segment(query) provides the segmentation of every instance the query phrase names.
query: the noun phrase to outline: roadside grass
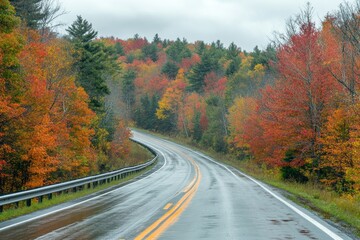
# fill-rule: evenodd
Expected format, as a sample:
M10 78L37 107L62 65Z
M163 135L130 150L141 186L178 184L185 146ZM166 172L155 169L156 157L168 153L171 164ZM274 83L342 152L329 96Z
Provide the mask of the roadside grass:
M157 133L154 134L158 136L184 145L195 150L202 152L211 157L223 163L230 165L251 176L270 185L283 190L284 196L304 207L312 210L320 214L323 218L328 219L336 223L347 231L349 231L360 238L360 192L356 195L340 195L319 185L310 183L305 184L283 181L280 176L279 170L272 168L267 168L263 163L263 165L251 160L239 160L235 157L229 154L221 154L209 149L200 146L189 139L177 136L165 136Z
M40 210L44 209L66 202L73 200L98 192L102 191L106 192L106 189L116 186L131 180L141 175L151 169L154 166L150 166L136 173L134 173L126 177L119 180L115 180L105 184L99 185L94 188L85 188L81 190L74 192L69 191L64 193L59 193L53 194L52 199L49 199L45 196L40 204L37 199L32 199L32 203L30 207L27 207L24 201L19 203L18 205L14 204L4 206L4 211L0 215L0 222L4 221L27 214ZM137 165L146 162L154 157L151 152L145 148L135 143L132 143L131 151L127 160L123 167Z

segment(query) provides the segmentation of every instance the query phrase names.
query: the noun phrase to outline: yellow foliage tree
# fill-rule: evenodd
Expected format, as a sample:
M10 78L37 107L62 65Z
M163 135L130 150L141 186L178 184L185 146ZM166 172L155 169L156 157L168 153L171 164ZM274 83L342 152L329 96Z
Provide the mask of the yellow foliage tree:
M187 137L189 135L184 111L184 102L186 97L186 93L185 91L187 84L184 74L184 69L179 69L176 79L174 81L170 82L168 87L159 102L159 106L156 112L157 119L166 119L171 116L174 116L178 123L178 126L182 127Z
M329 116L324 133L321 139L322 146L322 155L319 167L323 173L321 181L328 186L341 193L356 190L360 190L360 117L357 113L359 109L359 104L357 105L345 108L345 107L337 109Z
M235 99L235 100L233 105L229 108L229 113L227 117L229 125L229 130L230 134L228 138L228 142L231 147L233 152L237 154L237 156L241 158L247 156L249 153L249 146L244 139L244 132L250 113L255 110L256 105L255 100L256 99L250 98L239 97Z

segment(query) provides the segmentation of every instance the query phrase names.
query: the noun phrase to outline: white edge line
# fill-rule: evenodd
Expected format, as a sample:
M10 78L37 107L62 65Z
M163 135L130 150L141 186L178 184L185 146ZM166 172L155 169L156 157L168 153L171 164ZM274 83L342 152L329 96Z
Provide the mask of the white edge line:
M125 185L121 187L117 188L113 190L97 196L91 198L72 205L43 214L23 221L6 226L2 228L0 228L0 232L13 227L41 218L58 212L66 210L85 203L101 197L107 195L125 187L132 185L141 181L151 176L162 169L167 163L166 159L163 153L158 149L152 146L152 148L160 152L163 157L165 162L164 163L159 169L147 176L136 181Z
M343 238L338 235L305 213L288 202L278 196L270 190L263 185L263 184L239 170L235 170L247 178L255 183L259 186L278 200L298 214L311 223L317 227L333 239L336 240L343 240ZM176 143L169 141L168 140L159 138L160 139L166 142L170 142L171 143L179 146L182 148L195 153L224 168L232 174L235 178L240 179L238 175L237 175L226 166L218 162L199 152L186 147Z
M343 238L338 235L305 213L288 202L278 196L270 190L267 188L261 183L253 178L242 172L236 169L238 172L258 185L263 189L288 207L307 220L317 227L333 239L336 240L343 240ZM219 163L203 154L200 153L196 151L194 151L194 152L203 157L220 166L224 168L228 171L234 176L238 179L240 179L238 175L237 175L226 166L220 163Z

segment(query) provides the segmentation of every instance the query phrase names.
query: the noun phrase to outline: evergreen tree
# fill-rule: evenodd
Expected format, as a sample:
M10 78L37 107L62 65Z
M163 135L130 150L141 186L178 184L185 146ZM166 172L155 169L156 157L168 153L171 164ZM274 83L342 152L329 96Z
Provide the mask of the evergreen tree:
M205 43L202 41L198 41L196 44L195 52L200 56L203 56L201 55L205 52L206 48Z
M225 128L226 124L224 121L224 116L222 103L220 97L214 96L207 99L207 110L206 112L209 123L207 130L203 134L201 142L204 146L212 147L211 148L218 152L227 152L227 144L225 140L227 132Z
M121 56L124 56L125 54L124 49L120 42L116 42L114 46L115 52L117 54Z
M153 44L157 44L161 43L161 40L157 33L156 33L153 39L153 43L152 41Z
M131 69L127 69L129 70L126 70L122 78L121 86L122 92L122 98L126 105L126 115L127 119L130 119L134 103L135 103L135 87L134 82L136 78L136 74L135 70Z
M158 106L157 102L158 102L159 99L154 95L151 99L147 93L145 96L141 97L141 104L139 108L135 111L135 115L134 118L136 122L137 126L138 126L145 129L152 130L156 130L158 125L158 121L159 121L156 116L156 110Z
M92 28L92 24L87 21L80 16L77 16L77 18L71 26L66 30L69 34L74 42L78 44L82 44L83 45L88 43L95 39L97 36L97 31L96 31Z
M257 64L263 64L261 65L266 66L267 70L274 71L276 70L271 66L271 62L274 63L276 62L276 49L270 43L264 51L260 50L259 50L258 46L256 46L251 54L250 54L253 58L253 60L251 66L252 70Z
M187 47L187 45L186 40L182 41L178 38L177 39L174 43L173 42L170 46L166 51L166 53L169 59L175 62L180 63L182 59L191 57L191 52Z
M71 40L74 44L75 51L74 56L76 60L74 66L77 72L77 81L85 90L89 96L90 100L90 108L97 113L101 114L105 112L105 107L104 96L110 93L106 83L106 79L113 76L117 70L117 65L115 61L114 50L109 47L107 47L102 43L97 41L93 41L97 35L97 32L93 29L91 24L80 16L78 16L76 21L67 29Z
M222 44L220 40L217 40L215 44L217 49L222 49L220 50L224 49L223 42Z
M156 62L158 60L158 56L157 51L158 53L158 49L156 45L157 44L149 44L147 45L146 45L141 49L144 57L144 59L149 58L154 62Z
M226 76L229 77L233 75L239 70L241 62L241 59L239 57L235 57L230 63L225 72Z
M174 62L170 61L169 61L167 62L166 62L162 68L161 73L164 74L170 79L174 80L176 78L179 68Z
M237 46L237 45L232 42L229 46L227 50L227 54L229 59L233 59L237 57L238 57L238 56L241 51Z
M193 135L193 139L197 142L199 142L201 139L203 134L200 123L201 114L200 112L196 112L193 119L194 126Z
M204 82L205 76L211 71L215 69L215 64L214 59L211 59L211 54L210 52L206 52L202 55L201 60L201 62L197 63L191 70L188 77L190 85L189 90L201 93L203 92L205 83Z
M16 11L16 15L20 17L26 24L29 27L33 29L38 29L41 20L43 19L44 15L42 12L42 1L44 0L10 0L10 3L14 6Z

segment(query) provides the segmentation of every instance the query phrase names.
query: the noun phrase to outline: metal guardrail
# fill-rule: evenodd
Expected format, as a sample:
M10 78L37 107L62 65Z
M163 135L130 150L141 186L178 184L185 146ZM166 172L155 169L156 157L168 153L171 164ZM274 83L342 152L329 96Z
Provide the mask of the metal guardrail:
M119 180L133 173L140 171L153 164L157 160L158 156L156 152L152 149L145 145L135 140L131 139L133 141L143 146L155 155L154 159L151 160L143 164L135 166L125 168L106 173L78 179L61 183L46 186L24 191L8 194L0 196L0 212L3 212L3 205L14 204L18 204L22 201L26 201L26 206L31 206L31 200L37 198L39 203L41 203L45 195L48 199L52 199L53 194L68 190L72 190L74 192L85 187L87 184L87 188L95 187L104 183L108 182L108 183L114 180Z

